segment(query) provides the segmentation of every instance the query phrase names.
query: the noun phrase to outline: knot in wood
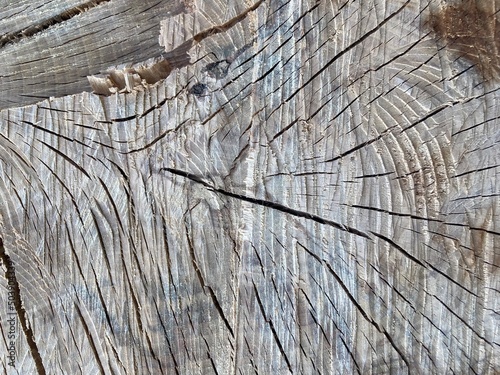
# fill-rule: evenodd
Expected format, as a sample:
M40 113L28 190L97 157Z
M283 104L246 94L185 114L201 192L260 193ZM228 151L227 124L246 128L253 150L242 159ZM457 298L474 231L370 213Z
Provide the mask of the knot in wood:
M194 85L188 90L189 93L194 95L197 96L202 96L206 93L207 89L207 85L202 83L198 83Z
M207 64L203 69L202 72L206 72L208 76L209 76L218 80L224 78L227 74L229 69L230 63L226 60L222 60L216 62Z

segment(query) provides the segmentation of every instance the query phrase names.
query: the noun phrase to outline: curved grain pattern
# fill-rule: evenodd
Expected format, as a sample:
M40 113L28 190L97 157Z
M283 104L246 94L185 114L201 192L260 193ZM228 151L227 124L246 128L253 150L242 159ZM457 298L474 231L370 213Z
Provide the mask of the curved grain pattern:
M500 372L499 306L500 262L498 89L497 82L486 78L472 60L439 34L429 20L447 9L439 1L247 1L237 5L215 1L186 2L186 12L164 17L161 42L173 68L166 79L131 92L106 96L84 93L0 112L0 234L3 244L2 264L13 260L25 315L17 313L34 332L31 346L24 329L19 331L17 368L20 373L150 374L494 374ZM6 282L2 280L0 306L6 306ZM495 18L497 8L493 8L481 12ZM0 356L0 364L10 373L7 363ZM0 308L3 323L7 312Z

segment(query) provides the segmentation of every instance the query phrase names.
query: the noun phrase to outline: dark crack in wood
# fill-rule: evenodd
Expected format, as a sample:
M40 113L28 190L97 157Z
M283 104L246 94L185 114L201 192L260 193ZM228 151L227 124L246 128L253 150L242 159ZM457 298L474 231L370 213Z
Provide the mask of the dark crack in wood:
M208 183L200 177L191 173L171 168L163 168L160 170L165 170L176 175L182 176L194 182L201 184L210 190L223 195L243 201L262 206L267 207L298 217L304 218L333 227L342 231L348 232L367 239L372 239L369 235L353 227L347 226L311 213L293 209L282 204L266 200L258 199L239 194L233 193L216 187Z
M3 241L0 237L0 258L2 262L7 268L5 276L8 279L13 281L14 303L15 309L29 348L32 357L39 375L46 375L47 372L44 366L42 358L36 342L34 333L29 322L26 311L23 305L20 287L15 270L10 270L9 267L13 263L10 257L7 253L3 244Z

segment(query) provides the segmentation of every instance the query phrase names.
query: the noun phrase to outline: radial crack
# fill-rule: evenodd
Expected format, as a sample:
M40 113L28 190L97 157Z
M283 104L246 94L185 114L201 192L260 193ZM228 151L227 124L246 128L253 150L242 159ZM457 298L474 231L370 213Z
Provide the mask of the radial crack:
M271 208L298 217L302 217L323 224L328 225L337 229L347 232L369 239L372 239L369 235L359 230L313 214L303 211L293 209L282 204L266 200L258 199L244 195L233 193L216 187L208 183L198 176L191 173L180 170L169 168L163 168L160 170L165 170L176 175L182 176L192 181L203 185L208 189L220 194L237 199L258 205Z
M40 353L34 338L35 336L31 328L25 309L24 309L21 297L20 287L16 277L15 268L10 266L14 264L6 252L1 237L0 239L0 260L6 265L7 269L5 277L13 281L14 303L15 309L26 339L30 352L35 363L36 368L39 375L44 375L47 373L44 366Z

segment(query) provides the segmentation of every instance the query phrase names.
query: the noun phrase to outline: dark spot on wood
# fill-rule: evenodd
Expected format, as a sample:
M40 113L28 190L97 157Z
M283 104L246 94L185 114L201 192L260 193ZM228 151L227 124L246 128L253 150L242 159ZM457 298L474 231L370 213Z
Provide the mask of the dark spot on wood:
M227 74L229 69L230 63L226 60L222 60L220 61L208 64L202 69L202 72L206 72L209 76L216 79L220 79L224 78Z
M494 2L479 0L463 0L444 5L437 11L431 13L428 22L437 39L447 50L458 58L462 58L472 63L477 71L485 81L500 81L500 24Z
M201 96L205 94L207 90L207 85L202 83L198 83L194 85L188 90L190 94L192 94L196 96Z

